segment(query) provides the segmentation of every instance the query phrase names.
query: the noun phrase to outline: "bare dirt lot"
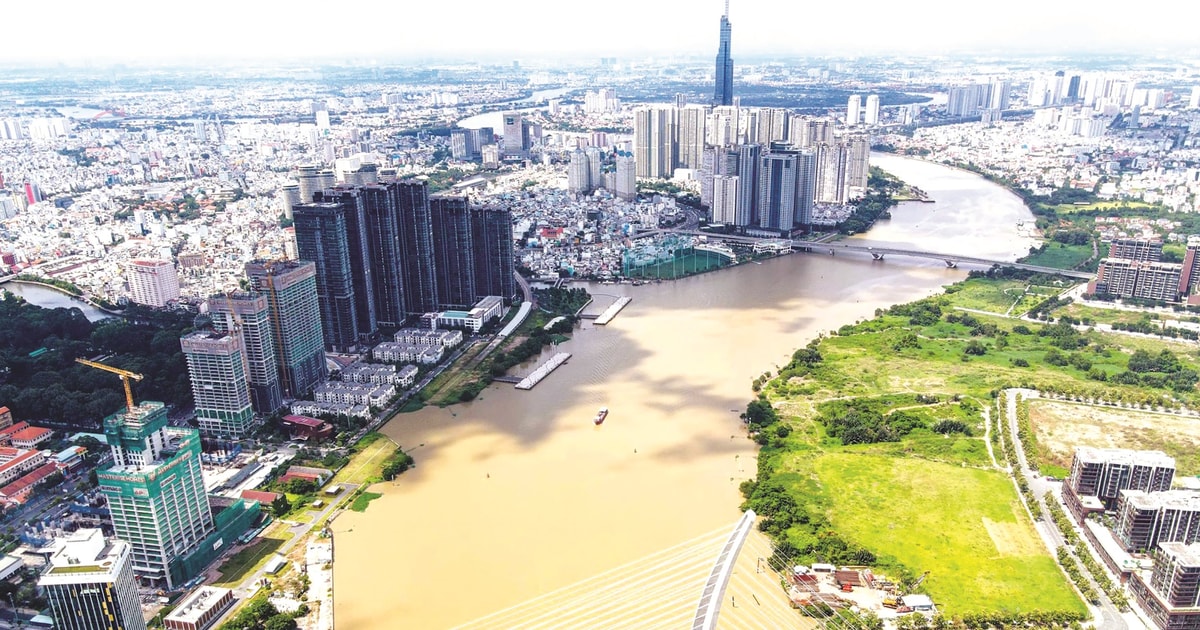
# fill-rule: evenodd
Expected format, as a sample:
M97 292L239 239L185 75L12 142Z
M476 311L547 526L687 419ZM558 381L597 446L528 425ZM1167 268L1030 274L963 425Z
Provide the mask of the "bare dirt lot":
M1178 473L1182 475L1200 475L1200 419L1176 415L1035 399L1030 401L1030 420L1037 437L1037 453L1039 462L1069 468L1075 446L1087 446L1108 448L1157 449L1175 457Z

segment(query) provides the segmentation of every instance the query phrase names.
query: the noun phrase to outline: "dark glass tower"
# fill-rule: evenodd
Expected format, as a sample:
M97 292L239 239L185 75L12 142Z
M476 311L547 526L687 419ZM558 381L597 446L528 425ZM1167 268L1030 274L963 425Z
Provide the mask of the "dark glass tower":
M721 106L729 106L733 104L733 61L731 57L731 24L728 18L728 0L726 0L725 12L720 21L720 41L716 61L714 105Z
M357 309L347 213L342 203L323 201L296 205L293 213L298 259L315 263L317 301L320 308L325 347L334 352L350 350L357 342Z
M407 317L403 279L403 262L400 237L401 233L398 184L368 185L360 190L364 201L364 218L366 226L366 251L372 267L373 293L373 304L378 325L393 328L401 326Z
M513 229L511 210L485 207L472 209L471 217L475 287L475 294L478 299L487 296L501 296L507 302L513 299L517 292L514 274Z
M405 181L396 183L399 216L401 264L406 312L418 315L436 311L438 307L438 294L435 270L432 225L427 182L423 181Z
M476 301L476 284L471 214L467 198L463 196L433 196L430 201L434 242L434 254L439 308L467 308Z

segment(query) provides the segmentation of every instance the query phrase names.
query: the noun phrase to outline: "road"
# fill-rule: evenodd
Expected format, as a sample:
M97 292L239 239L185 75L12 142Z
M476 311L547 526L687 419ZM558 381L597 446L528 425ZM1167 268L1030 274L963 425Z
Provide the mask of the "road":
M1039 476L1038 472L1029 467L1024 448L1019 437L1019 425L1017 415L1018 395L1025 398L1039 397L1039 393L1034 390L1013 388L1003 391L1006 398L1007 437L1012 440L1020 469L1028 483L1031 491L1042 510L1042 518L1035 522L1035 527L1056 558L1058 548L1066 546L1072 556L1077 556L1073 547L1067 546L1062 534L1050 518L1044 498L1048 492L1055 497L1062 509L1066 509L1061 500L1061 484L1049 481ZM1106 630L1126 630L1130 627L1125 616L1118 610L1086 569L1080 569L1098 595L1100 603L1098 607L1101 620L1097 627ZM1072 523L1085 547L1090 546L1080 528ZM1119 579L1115 576L1109 575L1115 584L1119 584ZM1097 560L1097 564L1107 572L1105 565Z
M329 499L329 503L318 512L312 510L308 511L312 518L306 523L291 524L289 531L293 534L291 538L283 543L274 553L285 556L298 544L302 542L307 542L307 538L315 524L322 522L335 510L344 498L353 494L358 488L359 484L340 483L342 490L336 497ZM234 596L240 600L244 600L254 595L259 589L256 585L266 574L264 568L260 568L234 588ZM211 627L219 627L233 612L236 606L230 609L219 619ZM221 565L215 562L214 567ZM248 544L253 545L256 540ZM211 579L205 581L211 583ZM286 521L280 522L291 523Z

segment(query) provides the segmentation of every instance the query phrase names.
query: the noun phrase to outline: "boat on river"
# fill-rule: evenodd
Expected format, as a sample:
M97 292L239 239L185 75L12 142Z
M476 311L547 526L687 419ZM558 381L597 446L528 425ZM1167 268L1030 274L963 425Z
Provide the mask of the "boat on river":
M599 410L593 420L594 424L598 425L602 424L608 415L608 411L607 407L603 407L599 409Z

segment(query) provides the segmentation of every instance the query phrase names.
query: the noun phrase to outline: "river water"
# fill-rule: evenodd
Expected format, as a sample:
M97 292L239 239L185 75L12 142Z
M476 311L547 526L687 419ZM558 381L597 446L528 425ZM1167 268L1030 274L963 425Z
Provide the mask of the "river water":
M15 282L8 282L0 286L0 291L7 291L22 297L29 303L45 308L72 308L79 309L89 321L95 322L112 316L84 302L75 300L69 296L60 292L40 286Z
M494 111L471 116L460 120L457 124L458 128L477 129L490 126L497 133L501 133L503 128L503 111ZM537 103L544 100L556 98L570 92L574 91L574 88L556 88L552 89L533 91L530 97L497 103L489 104L490 106L501 105L509 103ZM533 111L541 107L537 106L504 111Z
M589 285L597 299L588 312L600 312L618 293L634 299L607 327L585 326L558 348L574 356L532 391L519 391L506 384L493 385L474 403L398 416L382 429L415 457L418 465L395 482L376 486L384 495L363 513L348 512L333 522L336 546L335 582L338 629L443 628L462 624L637 559L719 527L731 526L739 515L737 484L755 474L755 445L745 438L738 416L751 396L751 379L786 362L792 351L822 332L873 314L874 309L927 296L966 274L936 261L896 258L881 262L841 255L795 254L668 283L640 286ZM937 204L903 203L864 239L1015 260L1032 242L1018 235L1017 221L1032 219L1018 198L970 173L892 156L873 156L873 162L931 193ZM601 405L611 409L605 424L596 428L590 421Z

